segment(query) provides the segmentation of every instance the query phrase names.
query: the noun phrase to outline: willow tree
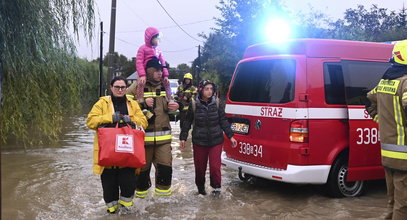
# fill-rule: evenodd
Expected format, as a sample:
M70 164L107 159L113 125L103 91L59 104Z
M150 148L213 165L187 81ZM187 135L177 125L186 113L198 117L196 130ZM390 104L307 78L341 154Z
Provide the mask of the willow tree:
M2 73L2 98L0 114L0 135L2 143L9 143L13 142L24 143L25 146L40 143L44 140L49 141L57 140L61 127L63 116L74 111L80 107L80 93L86 85L86 74L75 56L74 40L79 38L79 33L82 29L86 36L91 39L94 26L94 19L93 0L1 0L0 5L0 49Z

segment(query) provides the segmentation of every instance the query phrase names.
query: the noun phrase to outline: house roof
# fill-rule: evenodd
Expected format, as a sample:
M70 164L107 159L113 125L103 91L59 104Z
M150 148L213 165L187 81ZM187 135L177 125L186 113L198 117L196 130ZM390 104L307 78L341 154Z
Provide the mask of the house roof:
M138 75L137 71L133 73L125 79L129 80L137 80L138 79Z

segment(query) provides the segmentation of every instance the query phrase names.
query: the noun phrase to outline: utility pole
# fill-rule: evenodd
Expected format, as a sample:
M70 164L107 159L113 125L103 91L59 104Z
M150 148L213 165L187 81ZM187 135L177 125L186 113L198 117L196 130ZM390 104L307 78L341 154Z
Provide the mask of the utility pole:
M3 69L2 67L2 63L0 60L0 108L1 110L2 102L2 73Z
M113 70L114 58L114 54L115 32L116 14L116 0L112 0L111 14L110 29L109 49L108 58L108 69L109 77L107 81L108 83L113 78L114 68Z
M198 68L197 75L198 85L201 80L200 78L201 68L201 53L200 51L201 47L202 46L198 45Z
M100 51L99 68L99 95L100 97L103 96L103 90L104 92L103 85L103 22L100 22Z

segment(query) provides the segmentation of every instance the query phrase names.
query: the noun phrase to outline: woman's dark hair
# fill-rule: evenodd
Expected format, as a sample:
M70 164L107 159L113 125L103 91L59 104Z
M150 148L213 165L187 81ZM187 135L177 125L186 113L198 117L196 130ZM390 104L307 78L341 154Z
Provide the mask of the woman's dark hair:
M117 76L112 79L110 85L113 86L113 85L116 81L120 81L123 80L127 86L127 81L125 77L124 79L124 77L120 75L121 76Z
M211 84L213 87L213 94L212 94L214 97L217 91L217 88L215 84L216 83L214 83L209 80L206 80L204 79L200 81L198 87L198 93L199 97L202 97L202 92L205 86L209 84Z

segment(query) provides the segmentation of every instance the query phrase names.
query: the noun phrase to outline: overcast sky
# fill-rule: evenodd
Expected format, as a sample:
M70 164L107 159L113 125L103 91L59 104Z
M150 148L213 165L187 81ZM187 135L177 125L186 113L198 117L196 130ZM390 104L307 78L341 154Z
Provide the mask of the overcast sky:
M117 0L116 28L115 51L129 58L135 57L138 49L144 42L144 31L146 27L152 26L157 28L163 33L163 37L160 47L167 62L173 67L183 63L191 64L192 60L196 58L199 44L203 45L198 36L199 32L208 34L215 25L214 17L219 17L220 13L215 7L219 1L217 0L158 0L177 23L181 25L183 32L170 18L161 7L157 0ZM344 11L349 8L356 8L357 4L365 5L368 9L373 4L392 10L398 10L407 5L407 0L282 0L293 13L300 11L307 13L311 7L315 9L323 12L335 19L343 17ZM99 24L102 20L104 24L104 43L103 54L108 53L110 26L111 0L96 0L96 28L95 37L90 45L81 40L78 44L78 53L80 57L85 57L89 59L96 59L99 55Z

